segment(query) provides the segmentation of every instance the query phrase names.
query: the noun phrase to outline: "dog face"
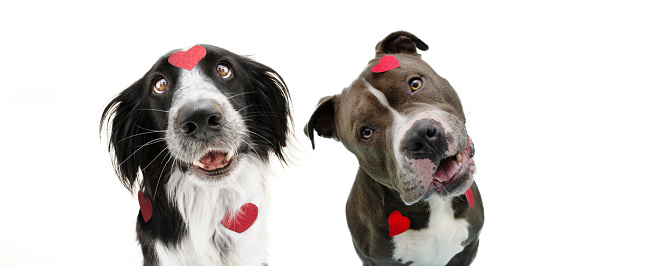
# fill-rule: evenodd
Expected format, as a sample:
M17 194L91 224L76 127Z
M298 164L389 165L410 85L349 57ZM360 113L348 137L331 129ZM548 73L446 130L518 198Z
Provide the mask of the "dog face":
M475 168L472 156L474 151L465 129L465 118L460 100L453 88L426 63L421 58L415 49L428 50L427 45L415 36L405 32L397 32L382 40L376 48L376 58L371 60L361 75L338 95L322 98L305 129L306 134L313 140L313 129L321 136L340 140L348 150L355 154L362 169L378 182L397 191L406 204L412 204L435 193L442 197L456 196L464 193L472 183ZM391 55L400 63L399 67L378 74L372 70L385 55Z
M288 91L282 79L273 69L215 46L201 45L206 54L189 70L171 64L169 57L179 51L173 51L161 57L145 75L111 101L104 111L102 118L102 125L106 122L111 125L109 148L114 154L114 165L117 173L127 188L132 189L140 171L143 177L141 186L152 191L160 184L164 184L172 168L185 176L207 184L225 182L239 170L239 163L248 157L256 157L267 162L270 153L274 153L279 159L284 160L282 149L286 144L290 117Z

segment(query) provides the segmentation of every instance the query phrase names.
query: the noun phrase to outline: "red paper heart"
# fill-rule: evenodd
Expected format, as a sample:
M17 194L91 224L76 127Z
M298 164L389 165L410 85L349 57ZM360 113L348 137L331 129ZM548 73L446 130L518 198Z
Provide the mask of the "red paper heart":
M188 70L192 70L201 59L205 57L206 53L206 49L201 46L195 46L185 51L179 51L174 53L168 58L168 62L176 67L183 68Z
M474 196L472 191L470 187L465 193L465 195L471 208L473 208L474 204Z
M395 57L390 55L386 55L380 59L380 63L379 63L372 67L372 72L377 73L385 72L396 68L400 67L400 63L399 62Z
M141 212L145 223L147 223L150 219L152 215L152 211L153 211L151 200L147 198L143 195L142 191L138 191L138 198Z
M402 216L400 212L398 211L393 211L388 218L389 230L390 237L401 234L408 230L411 222L409 218L407 217Z
M242 206L232 219L229 212L221 221L221 224L228 229L238 233L242 233L248 229L253 225L257 218L258 214L258 208L255 204L251 203L247 203Z

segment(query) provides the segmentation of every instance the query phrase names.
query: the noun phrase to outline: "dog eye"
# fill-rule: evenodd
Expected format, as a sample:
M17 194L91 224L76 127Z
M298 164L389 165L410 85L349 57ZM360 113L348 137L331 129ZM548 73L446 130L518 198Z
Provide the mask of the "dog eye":
M224 63L220 63L216 68L216 74L221 77L223 78L227 78L231 76L232 72L230 66Z
M361 137L364 139L369 139L373 136L374 132L375 131L367 127L362 127L360 131Z
M158 78L154 83L153 87L153 91L156 93L162 93L167 89L168 83L166 79L161 77L162 78Z
M410 81L410 85L412 92L413 92L417 91L421 89L423 84L422 80L419 78L415 78Z

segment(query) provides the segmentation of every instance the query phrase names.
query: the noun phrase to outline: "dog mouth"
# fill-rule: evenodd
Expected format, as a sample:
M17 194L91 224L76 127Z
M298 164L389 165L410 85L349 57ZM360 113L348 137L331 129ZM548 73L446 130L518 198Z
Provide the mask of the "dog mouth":
M223 175L229 172L233 167L236 162L236 157L234 151L209 151L201 157L193 161L191 165L193 170L198 173L207 176L211 177L215 177Z
M473 157L474 155L474 146L469 138L466 148L459 153L453 156L445 158L440 161L439 165L434 173L434 177L430 189L435 192L443 196L449 196L458 192L462 193L467 188L463 188L464 185L472 182L465 182L471 179L475 169Z

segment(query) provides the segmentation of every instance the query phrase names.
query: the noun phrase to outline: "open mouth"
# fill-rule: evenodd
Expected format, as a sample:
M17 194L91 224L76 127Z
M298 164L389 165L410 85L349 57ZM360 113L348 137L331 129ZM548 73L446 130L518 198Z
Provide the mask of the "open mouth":
M440 193L453 190L463 182L463 178L471 176L471 166L474 167L474 161L472 157L474 154L474 148L470 138L468 144L465 149L456 155L443 159L440 163L434 174L433 184L436 191Z
M215 176L222 175L228 172L232 167L235 161L234 151L229 151L225 152L221 151L209 151L204 155L200 158L192 162L192 168L201 173L205 175L211 176Z

